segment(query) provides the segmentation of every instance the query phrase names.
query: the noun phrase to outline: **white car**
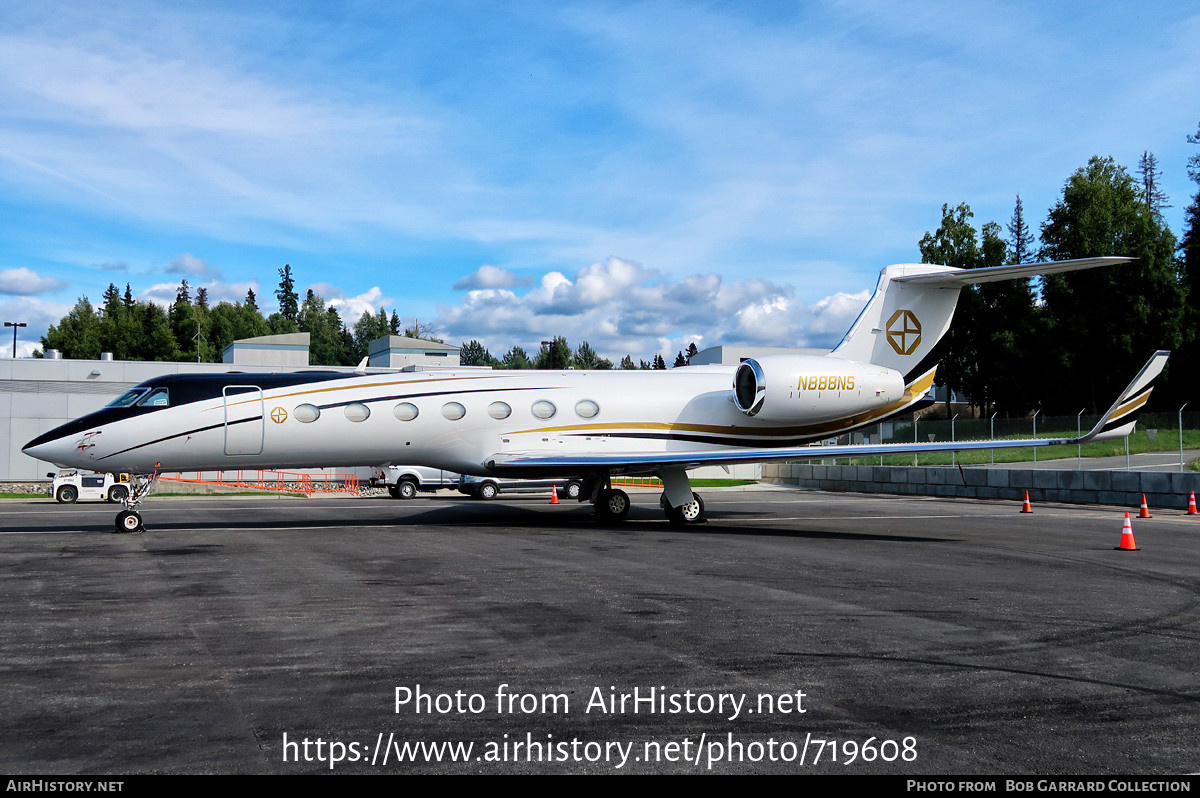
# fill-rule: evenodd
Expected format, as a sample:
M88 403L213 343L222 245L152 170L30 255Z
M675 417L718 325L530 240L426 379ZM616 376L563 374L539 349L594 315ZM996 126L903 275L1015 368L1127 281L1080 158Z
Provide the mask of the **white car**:
M80 500L119 502L125 499L129 494L129 474L123 473L117 474L68 470L56 474L52 471L46 475L53 479L52 495L59 503L73 503Z
M433 492L440 489L457 489L461 475L455 472L422 466L402 465L394 465L379 469L373 481L385 483L392 498L405 499L415 498L419 492Z

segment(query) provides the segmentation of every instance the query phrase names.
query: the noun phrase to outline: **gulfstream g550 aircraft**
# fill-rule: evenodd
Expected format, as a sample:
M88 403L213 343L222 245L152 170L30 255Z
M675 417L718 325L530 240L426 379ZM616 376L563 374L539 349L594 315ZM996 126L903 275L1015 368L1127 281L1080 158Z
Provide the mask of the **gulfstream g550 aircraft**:
M655 474L662 479L667 517L679 524L704 520L703 502L691 489L686 470L702 465L819 457L1051 445L1127 435L1169 355L1157 352L1094 428L1081 438L827 446L811 444L911 410L923 400L934 379L933 349L947 330L963 285L1112 265L1130 259L1111 257L965 270L926 264L892 265L882 270L875 293L842 341L828 356L788 355L749 359L737 366L694 366L666 371L505 371L471 370L363 375L332 373L173 375L147 380L99 410L36 438L22 449L28 455L63 466L135 474L131 491L116 522L118 532L143 528L137 509L161 472L247 468L300 468L373 464L420 464L468 474L514 477L572 477L584 481L583 499L593 501L600 516L620 520L630 508L627 494L610 486L612 474Z

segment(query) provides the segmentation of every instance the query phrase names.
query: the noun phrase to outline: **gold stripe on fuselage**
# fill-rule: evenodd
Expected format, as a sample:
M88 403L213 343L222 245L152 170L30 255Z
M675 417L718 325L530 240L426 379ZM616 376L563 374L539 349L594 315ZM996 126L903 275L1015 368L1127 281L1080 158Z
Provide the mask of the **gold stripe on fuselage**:
M877 409L823 423L796 426L749 429L743 426L657 422L599 423L550 426L513 431L507 434L582 433L592 432L601 435L627 430L631 431L648 430L669 433L701 433L719 435L736 434L744 438L756 438L800 437L825 434L834 431L857 427L895 413L916 402L927 393L932 385L936 370L936 366L909 385L900 399Z

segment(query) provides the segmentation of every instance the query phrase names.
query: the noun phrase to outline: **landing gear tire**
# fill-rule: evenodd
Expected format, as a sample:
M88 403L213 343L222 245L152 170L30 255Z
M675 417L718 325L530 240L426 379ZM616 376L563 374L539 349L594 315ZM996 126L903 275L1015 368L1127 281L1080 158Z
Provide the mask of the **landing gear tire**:
M563 492L566 498L574 500L578 500L582 492L582 484L578 481L572 480L567 483Z
M128 489L123 486L119 485L111 488L107 501L111 503L123 503L128 496Z
M703 499L696 493L692 493L692 500L678 507L671 507L667 504L665 509L667 517L671 524L675 526L681 526L692 524L704 523L706 520Z
M623 491L614 489L600 491L596 501L596 511L601 518L617 521L624 520L629 511L631 503L627 494Z
M418 492L418 488L416 484L408 480L403 480L397 484L397 495L399 499L409 500L415 498Z
M395 485L388 485L387 488L389 494L391 498L395 499L399 499L400 497L399 491Z
M138 533L144 531L144 526L140 514L131 510L123 510L116 516L115 527L116 534L123 534Z
M75 487L67 485L67 486L60 487L56 494L56 500L61 503L74 503L78 498L78 492Z

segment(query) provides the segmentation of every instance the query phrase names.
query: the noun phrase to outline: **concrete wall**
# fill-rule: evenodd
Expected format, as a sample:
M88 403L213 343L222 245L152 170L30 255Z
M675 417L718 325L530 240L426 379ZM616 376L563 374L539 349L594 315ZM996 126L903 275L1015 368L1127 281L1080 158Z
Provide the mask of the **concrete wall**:
M1045 501L1069 503L1139 506L1143 492L1150 507L1186 509L1190 491L1200 492L1200 472L1084 471L977 468L927 467L764 464L763 481L822 490L932 496L1022 500L1027 489L1032 502Z

